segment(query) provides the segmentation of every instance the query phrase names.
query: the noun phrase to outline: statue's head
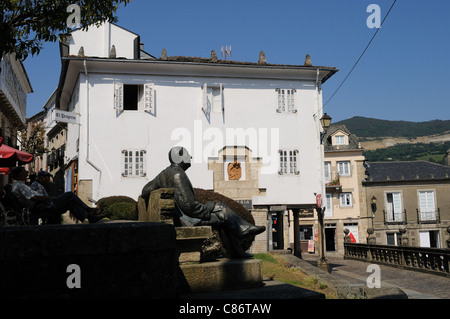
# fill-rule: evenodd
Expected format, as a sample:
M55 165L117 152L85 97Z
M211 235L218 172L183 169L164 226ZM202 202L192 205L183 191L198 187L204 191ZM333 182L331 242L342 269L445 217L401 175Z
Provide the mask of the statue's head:
M171 164L176 164L183 168L185 170L187 170L191 165L191 157L187 150L185 148L178 146L172 148L169 152L169 160Z

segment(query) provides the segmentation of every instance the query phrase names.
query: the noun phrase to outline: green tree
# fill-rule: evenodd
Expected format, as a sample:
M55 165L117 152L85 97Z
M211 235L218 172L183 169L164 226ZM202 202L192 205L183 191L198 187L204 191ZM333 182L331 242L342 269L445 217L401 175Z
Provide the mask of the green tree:
M54 42L58 40L59 34L71 31L72 25L68 24L68 19L74 11L67 12L70 5L77 5L80 9L80 14L79 27L86 31L90 25L98 25L106 21L111 22L116 22L118 18L114 15L121 3L125 5L132 0L39 0L0 0L0 61L4 54L15 53L17 58L21 60L25 60L29 54L39 54L44 42Z

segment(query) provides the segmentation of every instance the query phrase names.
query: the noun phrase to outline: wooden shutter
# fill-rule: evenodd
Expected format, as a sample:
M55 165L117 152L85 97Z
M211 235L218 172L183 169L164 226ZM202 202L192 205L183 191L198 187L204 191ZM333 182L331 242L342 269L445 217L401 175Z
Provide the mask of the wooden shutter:
M144 111L149 113L151 114L155 114L155 106L154 89L154 85L153 83L151 84L145 84L144 87Z
M116 83L115 81L114 86L114 107L117 111L122 112L124 109L123 87L123 84L121 83Z

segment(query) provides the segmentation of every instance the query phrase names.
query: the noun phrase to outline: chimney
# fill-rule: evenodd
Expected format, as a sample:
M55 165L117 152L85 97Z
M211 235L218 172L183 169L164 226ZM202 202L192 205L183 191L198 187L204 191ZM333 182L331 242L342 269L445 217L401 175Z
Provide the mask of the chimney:
M445 157L445 164L448 166L450 166L450 148L447 152L446 156Z
M261 50L260 53L259 57L258 62L259 65L263 65L267 64L266 58L265 54L263 50Z
M309 54L307 54L305 58L304 66L312 66L312 63L311 58Z

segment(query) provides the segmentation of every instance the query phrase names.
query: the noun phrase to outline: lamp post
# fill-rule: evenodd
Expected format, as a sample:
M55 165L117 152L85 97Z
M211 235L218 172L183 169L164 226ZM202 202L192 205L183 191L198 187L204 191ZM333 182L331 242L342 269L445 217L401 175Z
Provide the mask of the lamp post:
M326 113L324 113L324 114L320 120L323 130L323 131L321 134L321 144L323 144L323 138L325 137L327 129L328 129L331 123L332 118Z
M371 203L372 217L372 229L374 225L374 216L377 209L377 204L376 206L377 200L377 199L374 195L371 199Z
M330 271L329 265L325 255L325 247L324 224L324 213L326 208L322 206L322 200L317 202L318 227L320 246L319 253L318 268L328 272ZM332 118L325 112L320 120L323 130L321 133L320 140L321 145L323 145L323 140L326 134L327 130L330 126ZM325 183L322 179L322 187L324 187ZM322 168L324 164L322 159ZM323 154L324 149L321 153ZM324 177L322 173L322 178Z

